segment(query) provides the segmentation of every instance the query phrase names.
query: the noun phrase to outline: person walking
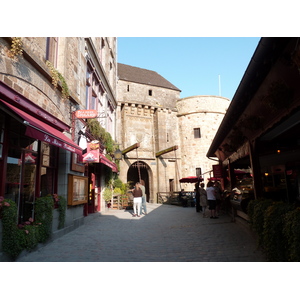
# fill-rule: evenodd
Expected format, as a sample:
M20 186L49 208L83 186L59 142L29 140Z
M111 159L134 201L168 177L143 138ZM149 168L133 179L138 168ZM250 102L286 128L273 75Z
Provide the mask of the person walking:
M198 179L198 181L195 185L195 190L196 196L195 194L196 202L196 212L199 212L203 209L201 209L200 200L200 196L199 192L200 186L200 182Z
M222 192L220 182L216 181L214 184L214 186L216 194L216 216L218 216L220 211L222 196Z
M134 212L133 217L138 216L136 217L140 217L140 213L142 198L143 193L141 187L140 189L140 184L141 183L137 182L134 189L132 189L132 193L134 198L133 199L133 210Z
M147 201L146 197L145 188L145 184L144 180L140 180L140 187L142 191L143 195L142 196L141 211L141 215L143 210L144 210L144 214L146 215L147 214L146 199Z
M200 201L200 205L202 208L203 217L205 218L206 216L207 198L207 193L204 187L205 187L205 184L203 183L201 183L199 189Z
M211 219L215 219L219 218L216 216L216 194L213 182L209 181L207 184L206 193L207 191L207 197L210 213L210 217Z

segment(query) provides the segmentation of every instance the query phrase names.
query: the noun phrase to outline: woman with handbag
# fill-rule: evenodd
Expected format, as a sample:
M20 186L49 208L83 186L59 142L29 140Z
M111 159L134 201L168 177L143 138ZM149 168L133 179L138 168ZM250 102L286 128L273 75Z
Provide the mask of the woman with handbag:
M135 185L135 187L132 191L133 197L133 210L134 212L133 217L138 216L136 217L140 217L141 210L142 196L143 195L142 190L140 187L140 183L138 181Z

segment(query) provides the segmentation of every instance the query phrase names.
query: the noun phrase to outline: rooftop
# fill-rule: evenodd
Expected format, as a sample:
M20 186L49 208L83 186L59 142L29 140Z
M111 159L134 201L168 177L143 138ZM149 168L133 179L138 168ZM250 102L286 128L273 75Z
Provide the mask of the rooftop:
M161 87L174 90L181 92L181 90L179 89L163 77L157 73L157 72L132 66L119 63L118 64L118 76L120 80L128 81L143 84L154 86Z

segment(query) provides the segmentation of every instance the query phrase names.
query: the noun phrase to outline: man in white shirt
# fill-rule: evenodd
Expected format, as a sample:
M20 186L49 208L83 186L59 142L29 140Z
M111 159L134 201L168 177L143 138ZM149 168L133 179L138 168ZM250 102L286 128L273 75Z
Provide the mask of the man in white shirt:
M216 215L216 193L213 182L209 181L207 184L206 193L207 191L207 197L210 213L211 216L210 217L211 219L215 219L219 218Z

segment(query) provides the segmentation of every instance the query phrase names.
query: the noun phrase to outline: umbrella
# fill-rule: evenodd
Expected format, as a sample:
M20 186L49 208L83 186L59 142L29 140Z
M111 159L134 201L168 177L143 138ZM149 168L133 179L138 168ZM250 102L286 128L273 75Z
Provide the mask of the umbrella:
M206 180L213 181L220 181L221 179L222 178L215 177L211 177Z
M199 181L199 182L203 181L203 178L201 177L193 176L190 176L182 178L178 181L180 181L180 183L195 183Z

